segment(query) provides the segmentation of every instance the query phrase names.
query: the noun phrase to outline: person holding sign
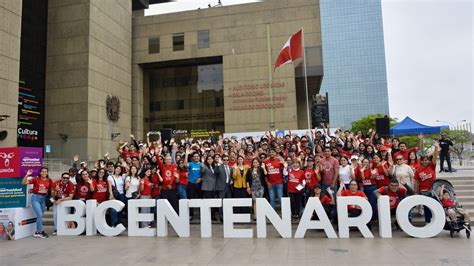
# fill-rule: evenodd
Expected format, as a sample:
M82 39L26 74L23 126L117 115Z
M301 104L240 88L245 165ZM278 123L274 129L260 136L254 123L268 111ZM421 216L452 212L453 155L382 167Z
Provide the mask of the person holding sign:
M48 169L43 166L40 170L40 175L34 178L30 178L33 172L30 168L26 174L21 183L24 185L33 184L33 194L31 198L31 204L35 213L37 217L36 224L36 231L33 237L46 238L49 236L43 231L43 217L46 206L45 201L47 196L50 192L52 186L52 182L48 175Z

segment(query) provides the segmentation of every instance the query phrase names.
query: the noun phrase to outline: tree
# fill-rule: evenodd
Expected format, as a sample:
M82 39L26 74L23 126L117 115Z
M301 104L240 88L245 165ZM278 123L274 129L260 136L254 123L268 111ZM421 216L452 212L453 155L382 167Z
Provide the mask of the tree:
M472 141L472 133L466 130L456 130L444 129L443 128L442 133L446 133L453 143L454 144L451 150L458 158L460 162L460 165L462 165L462 162L465 151L465 144L471 143Z
M354 134L358 131L362 131L364 134L368 134L369 129L375 129L375 122L376 118L382 118L385 116L381 114L373 114L362 118L356 121L352 122L352 126L351 130ZM390 127L392 127L397 124L397 119L395 118L390 118Z

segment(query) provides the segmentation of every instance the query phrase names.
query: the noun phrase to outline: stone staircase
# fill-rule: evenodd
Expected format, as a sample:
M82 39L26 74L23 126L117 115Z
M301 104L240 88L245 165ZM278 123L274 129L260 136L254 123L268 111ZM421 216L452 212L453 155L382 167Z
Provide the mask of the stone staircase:
M449 174L441 173L438 178L447 180L454 186L457 198L459 204L463 206L463 208L469 212L471 219L471 224L473 224L474 214L474 170L471 170L472 174L466 173L462 173L465 171L460 171L457 173L453 173Z

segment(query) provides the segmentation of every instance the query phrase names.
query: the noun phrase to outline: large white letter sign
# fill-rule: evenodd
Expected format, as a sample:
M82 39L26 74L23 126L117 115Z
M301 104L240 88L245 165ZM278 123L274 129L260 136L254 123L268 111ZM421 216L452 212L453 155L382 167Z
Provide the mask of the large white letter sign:
M338 216L339 238L349 238L349 227L357 227L365 238L372 238L374 237L366 224L370 222L372 214L372 209L370 203L365 199L361 197L355 196L338 196L337 199L337 212ZM355 205L361 207L361 214L356 217L348 217L348 205Z
M222 200L220 199L191 199L189 202L189 208L200 208L200 215L201 237L205 238L209 238L212 237L212 227L211 212L211 208L215 208L223 206L222 205Z
M107 236L116 236L122 233L126 228L121 224L119 224L115 227L111 227L106 223L105 217L107 210L111 208L118 212L119 212L125 207L124 203L118 200L110 200L102 203L97 206L96 211L94 215L94 219L97 229L102 235Z
M280 235L284 238L291 238L292 234L291 222L291 218L290 199L286 197L282 199L281 209L282 215L281 220L277 213L268 202L265 198L257 198L256 201L257 225L257 238L267 238L267 228L266 217L271 222Z
M224 220L223 224L224 234L224 238L253 238L253 229L234 229L234 223L250 223L250 214L233 214L233 207L248 207L252 206L252 198L236 198L234 199L223 199L223 210Z
M95 225L94 216L95 211L97 207L97 200L87 200L86 203L86 235L89 236L96 235L97 233L97 229Z
M85 203L80 200L69 200L67 201L60 202L57 206L58 217L57 218L58 222L57 227L57 234L60 235L71 236L75 236L79 235L83 233L85 229L85 218L83 217L85 213ZM77 224L76 228L68 228L67 222L74 222ZM69 214L69 208L73 208L75 210L73 214Z
M156 228L150 228L146 227L144 228L140 228L140 222L152 222L154 219L154 213L140 213L138 208L152 207L156 207L156 201L153 199L136 199L128 201L128 236L145 236L152 237L156 235Z
M168 220L180 238L181 237L190 237L190 232L189 211L188 204L189 200L185 199L181 199L179 202L179 216L175 211L169 202L165 199L158 199L157 202L157 236L162 237L168 236Z
M383 195L385 196L379 196L377 201L378 209L379 230L379 234L381 238L391 238L392 236L391 220L390 205L390 198L391 197Z
M307 203L303 214L294 237L297 238L304 238L305 234L308 229L323 229L328 237L329 238L337 238L337 235L319 199L315 197L310 197ZM315 210L317 215L318 215L319 221L315 220L310 220Z
M443 229L445 222L445 213L443 208L439 202L432 198L426 196L418 195L414 195L403 199L399 204L396 213L397 221L400 227L404 232L413 237L422 238L428 238L433 237L439 234ZM408 218L409 212L413 207L418 205L425 205L431 210L432 216L431 222L423 227L416 227L411 224Z

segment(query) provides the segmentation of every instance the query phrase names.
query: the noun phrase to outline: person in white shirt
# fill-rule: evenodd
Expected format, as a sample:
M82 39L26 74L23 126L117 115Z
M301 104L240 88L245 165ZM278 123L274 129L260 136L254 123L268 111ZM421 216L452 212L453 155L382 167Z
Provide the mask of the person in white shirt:
M352 180L355 180L354 170L349 164L348 158L346 156L342 156L339 161L339 180L343 182L347 190L349 187L349 185Z

